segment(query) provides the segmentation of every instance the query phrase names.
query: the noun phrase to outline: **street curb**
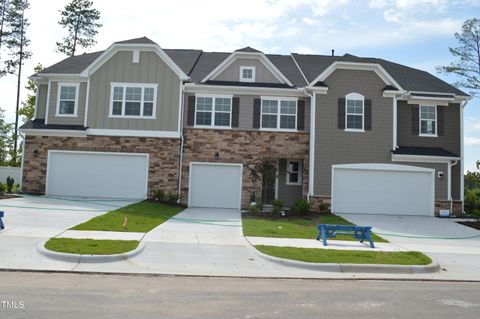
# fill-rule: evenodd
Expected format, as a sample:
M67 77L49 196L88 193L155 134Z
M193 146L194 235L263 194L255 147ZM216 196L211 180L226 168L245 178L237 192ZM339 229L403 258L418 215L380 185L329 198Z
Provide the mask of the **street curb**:
M144 250L146 245L142 240L134 250L124 253L120 254L106 255L96 255L74 254L56 252L46 249L45 246L46 242L50 239L46 239L41 241L36 247L37 251L41 254L51 259L67 262L78 263L104 263L120 261L129 259L138 255Z
M315 270L329 272L354 273L374 273L397 274L417 274L432 273L440 271L440 265L435 261L428 265L397 265L375 264L349 264L327 263L314 263L291 260L267 255L261 252L254 247L251 247L255 250L256 254L265 259L284 266L310 270Z

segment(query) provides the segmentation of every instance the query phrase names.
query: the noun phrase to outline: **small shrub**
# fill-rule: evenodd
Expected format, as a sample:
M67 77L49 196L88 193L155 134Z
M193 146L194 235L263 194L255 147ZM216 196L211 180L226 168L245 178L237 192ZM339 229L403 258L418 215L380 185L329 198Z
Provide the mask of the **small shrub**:
M11 193L13 192L14 182L15 182L14 178L13 178L9 176L8 178L7 176L6 183L7 189L7 193Z
M177 203L179 199L179 195L176 193L170 193L168 196L168 202L173 203Z
M298 214L301 215L309 212L311 207L310 203L306 200L308 199L300 199L295 202L293 206L291 206L289 211L294 214Z
M272 201L272 213L275 215L279 215L281 212L284 205L284 201L275 199L275 200Z
M0 195L3 195L5 192L7 188L6 184L4 184L0 182Z
M330 207L330 205L326 203L320 203L318 206L320 211L325 212L323 211L327 211Z
M165 198L165 193L162 189L158 189L155 193L155 199L158 201L163 201Z
M259 202L258 202L253 205L251 205L251 209L252 213L255 213L256 214L262 211L263 211L263 204Z

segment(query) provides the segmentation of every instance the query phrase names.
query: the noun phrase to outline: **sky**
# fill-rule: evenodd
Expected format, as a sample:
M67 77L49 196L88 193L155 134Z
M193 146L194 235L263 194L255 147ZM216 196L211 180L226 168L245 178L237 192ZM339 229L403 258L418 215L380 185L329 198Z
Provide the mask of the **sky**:
M456 47L454 33L459 31L464 20L471 18L480 18L480 0L285 0L135 0L133 7L132 1L116 0L94 0L94 5L101 13L100 21L103 25L96 38L98 42L96 46L87 50L81 49L78 53L104 50L113 42L137 37L146 36L155 41L163 48L201 49L205 51L232 51L249 45L266 53L288 54L292 52L310 54L329 54L333 48L337 56L347 53L359 56L381 58L427 71L449 82L453 82L455 78L435 73L435 66L449 64L453 59L447 47ZM31 6L26 15L31 24L26 32L31 42L30 49L34 55L25 64L22 79L22 100L26 98L25 84L35 65L50 66L66 57L56 51L56 42L66 35L66 31L59 24L60 12L70 0L30 0ZM465 170L474 170L476 160L480 160L480 99L471 99L464 112L465 146ZM11 76L0 78L0 107L6 111L6 121L14 122L16 94L16 78Z

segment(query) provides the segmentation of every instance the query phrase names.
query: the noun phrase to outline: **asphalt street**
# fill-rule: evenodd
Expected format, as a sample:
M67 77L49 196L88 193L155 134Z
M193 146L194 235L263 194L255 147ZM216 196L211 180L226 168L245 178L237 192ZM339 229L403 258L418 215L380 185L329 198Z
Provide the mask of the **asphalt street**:
M349 318L477 318L480 310L480 291L478 283L456 282L395 281L344 280L311 280L222 278L124 275L106 275L29 272L2 272L0 274L0 318L161 318Z

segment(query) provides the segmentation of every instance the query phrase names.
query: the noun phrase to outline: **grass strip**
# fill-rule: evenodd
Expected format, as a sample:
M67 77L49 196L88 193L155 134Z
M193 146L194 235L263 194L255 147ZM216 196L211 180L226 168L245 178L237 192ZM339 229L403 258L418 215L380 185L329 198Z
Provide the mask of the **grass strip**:
M257 245L256 248L263 253L271 256L299 261L317 263L338 263L361 264L378 264L401 265L429 265L432 261L429 257L419 252L414 251L402 252L386 252L368 251L346 250L321 249L317 248L305 248L283 247Z
M243 216L242 219L244 236L261 237L288 238L292 238L315 239L318 233L317 224L324 224L349 225L354 225L354 224L337 215L320 215L315 218L295 217L283 219L275 219L260 217ZM337 240L358 241L353 236L340 234L335 238L330 238L327 240ZM375 233L372 237L375 242L389 242Z
M183 210L183 208L170 206L160 203L148 201L143 201L138 203L133 204L114 210L93 218L81 224L75 226L70 229L75 230L108 231L141 232L147 232L168 220L179 212ZM125 216L128 220L128 224L126 228L123 227Z
M46 242L45 247L49 250L62 253L78 254L101 255L106 255L119 254L131 251L138 247L139 241L133 240L126 241L124 240L104 240L82 239L60 238L53 238Z

